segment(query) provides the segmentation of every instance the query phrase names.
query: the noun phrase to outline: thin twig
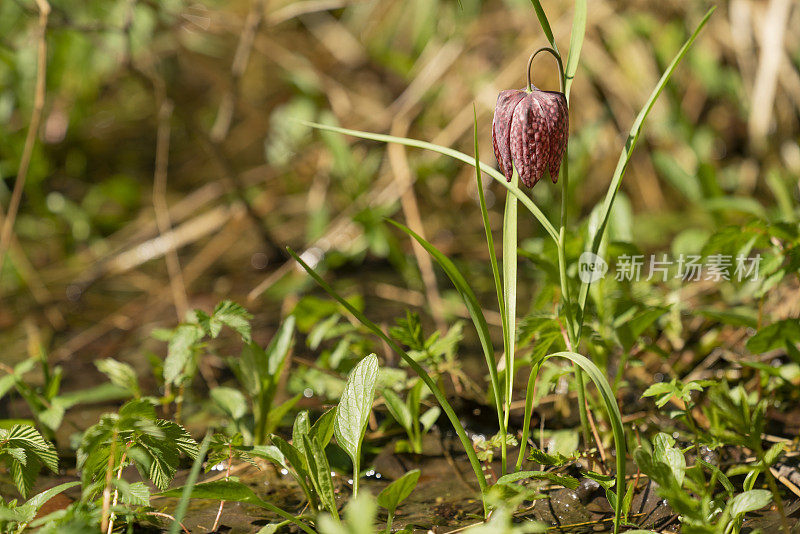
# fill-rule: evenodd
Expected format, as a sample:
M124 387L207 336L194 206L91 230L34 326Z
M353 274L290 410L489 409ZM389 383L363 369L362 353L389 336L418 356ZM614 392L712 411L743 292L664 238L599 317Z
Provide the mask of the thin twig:
M18 212L28 172L45 102L46 90L47 49L46 34L48 18L51 9L47 0L36 0L36 5L39 12L37 41L38 39L37 72L34 97L33 109L16 179L9 204L8 212L3 223L0 233L0 278L2 275L6 253L10 245L14 223Z
M166 197L167 173L171 127L170 123L173 107L172 103L163 92L163 87L162 83L156 83L156 91L159 97L158 123L153 194L153 203L159 232L161 236L171 232L171 224ZM177 253L173 248L164 255L170 280L170 285L175 306L179 321L183 320L188 309L188 299Z
M176 520L174 517L168 514L160 512L146 512L145 516L146 515L165 518L172 520L174 523ZM186 534L192 534L186 526L184 526L182 522L178 521L178 523Z

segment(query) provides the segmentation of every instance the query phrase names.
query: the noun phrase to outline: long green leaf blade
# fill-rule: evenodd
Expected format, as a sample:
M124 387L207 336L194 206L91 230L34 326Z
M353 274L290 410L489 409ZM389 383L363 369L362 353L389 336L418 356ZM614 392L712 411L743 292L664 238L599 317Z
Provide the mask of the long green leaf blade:
M509 193L506 198L503 226L503 285L505 310L504 331L505 381L504 399L505 403L503 429L508 428L510 413L510 407L513 393L514 371L517 291L517 280L518 258L517 250L518 240L517 232L518 214L517 199ZM502 442L502 474L506 474L507 466L505 437ZM512 183L517 184L519 179L516 168L513 170Z
M477 129L477 118L475 109L473 109L474 115L474 147L476 176L480 207L489 251L490 259L501 318L503 331L505 332L507 327L505 321L505 316L502 283L500 278L498 262L496 256L493 237L488 215L483 188L483 183L481 175L481 166L479 156L479 151Z
M430 375L391 338L386 334L373 322L346 300L321 278L318 273L300 258L292 248L286 248L289 253L315 281L323 289L342 305L346 309L361 323L389 345L418 375L432 392L450 421L469 459L482 493L486 491L488 487L479 461L469 438L462 424L444 395Z
M625 490L625 466L626 444L622 419L615 396L603 372L591 360L577 353L565 351L550 354L543 357L538 363L542 363L551 357L558 357L570 360L585 372L595 385L599 392L605 408L608 414L613 433L616 451L616 483L617 493ZM616 503L612 503L615 509L615 522L614 533L618 532L622 511L623 498L617 498Z
M477 166L475 159L462 152L456 150L431 143L413 139L360 131L304 121L297 121L307 126L318 129L386 143L395 143L407 146L429 150L445 155L473 166ZM485 164L481 164L483 171L511 192L535 217L554 241L558 241L558 234L554 227L547 217L519 187L506 181L505 177L497 170Z
M592 253L597 254L606 229L612 208L623 177L642 129L645 120L676 68L716 8L712 7L705 15L689 39L685 42L663 74L645 105L636 118L631 128L626 144L621 153L604 202L602 211L601 222L592 238ZM578 306L580 315L578 323L580 329L582 325L582 317L588 292L589 283L581 283Z
M184 487L174 491L176 492L176 496L180 495L180 501L174 513L174 520L169 529L169 534L178 534L180 531L180 526L189 504L190 499L201 469L204 460L211 442L211 433L207 433L200 446L200 449L195 459Z
M492 345L487 322L476 296L463 276L452 261L437 249L433 245L404 225L392 220L387 221L402 230L417 241L434 259L445 272L461 296L466 306L474 324L483 350L490 376L490 380L494 390L494 399L499 419L502 412L502 405L498 378L494 356L494 350ZM500 422L502 428L502 418Z
M568 102L570 97L571 87L578 67L582 45L584 40L587 17L587 0L576 0L574 6L573 24L572 26L568 56L565 67L565 95Z
M535 11L541 27L548 41L554 50L558 53L558 48L548 20L543 8L539 0L531 0L531 2Z

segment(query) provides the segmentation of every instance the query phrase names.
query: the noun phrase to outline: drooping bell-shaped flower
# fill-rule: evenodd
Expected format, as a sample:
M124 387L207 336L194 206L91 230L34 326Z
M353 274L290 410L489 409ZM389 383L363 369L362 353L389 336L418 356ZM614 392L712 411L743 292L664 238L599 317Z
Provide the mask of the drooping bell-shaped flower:
M501 170L508 181L511 181L514 167L525 186L532 187L544 176L545 170L549 171L552 181L557 182L561 162L565 153L569 134L569 121L566 97L562 92L542 91L529 83L529 90L504 90L499 94L493 120L492 138L495 155Z

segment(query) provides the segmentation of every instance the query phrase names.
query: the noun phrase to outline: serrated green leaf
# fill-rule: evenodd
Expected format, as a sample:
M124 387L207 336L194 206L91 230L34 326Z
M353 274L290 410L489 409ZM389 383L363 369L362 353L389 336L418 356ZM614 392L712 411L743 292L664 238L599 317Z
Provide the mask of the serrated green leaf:
M138 398L141 394L136 371L129 365L111 358L95 361L95 365L97 369L108 377L112 384L130 391L133 396Z

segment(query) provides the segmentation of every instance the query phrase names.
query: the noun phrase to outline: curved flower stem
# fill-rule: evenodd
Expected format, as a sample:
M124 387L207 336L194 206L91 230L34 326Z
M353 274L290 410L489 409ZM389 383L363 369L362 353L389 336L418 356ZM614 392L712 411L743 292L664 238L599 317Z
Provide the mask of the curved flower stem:
M562 60L560 55L557 51L550 47L542 47L535 51L529 58L527 66L527 91L531 93L533 86L531 79L531 69L534 58L541 52L546 51L550 53L556 60L558 64L561 92L564 93L566 89L566 79Z

